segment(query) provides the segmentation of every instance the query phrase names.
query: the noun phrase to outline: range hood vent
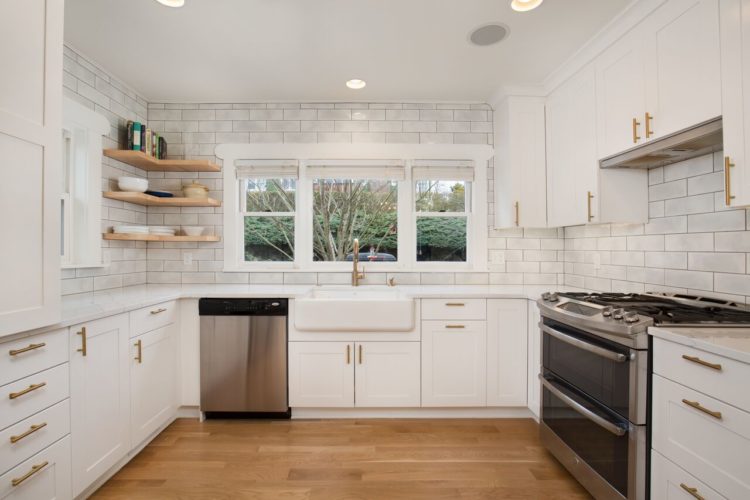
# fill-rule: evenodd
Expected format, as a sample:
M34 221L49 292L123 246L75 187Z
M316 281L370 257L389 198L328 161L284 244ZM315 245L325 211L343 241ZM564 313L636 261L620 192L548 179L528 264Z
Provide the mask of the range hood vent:
M720 117L692 127L630 149L616 155L600 160L600 168L607 168L623 167L648 169L667 165L714 152L723 150L722 118Z

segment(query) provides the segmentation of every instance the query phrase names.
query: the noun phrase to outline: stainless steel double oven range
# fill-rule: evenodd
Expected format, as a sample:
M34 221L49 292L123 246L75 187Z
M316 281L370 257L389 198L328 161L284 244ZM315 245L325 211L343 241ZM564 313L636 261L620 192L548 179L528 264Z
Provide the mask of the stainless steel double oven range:
M650 365L648 327L653 325L688 326L747 326L750 316L745 306L701 297L656 294L576 293L546 293L538 300L541 316L542 351L541 388L541 438L547 448L596 499L648 499Z

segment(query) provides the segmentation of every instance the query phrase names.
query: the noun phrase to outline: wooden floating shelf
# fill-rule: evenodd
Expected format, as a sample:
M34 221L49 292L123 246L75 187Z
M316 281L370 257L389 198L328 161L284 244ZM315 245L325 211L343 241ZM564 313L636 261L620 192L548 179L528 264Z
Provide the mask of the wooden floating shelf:
M192 172L221 172L221 167L207 160L189 160L167 159L158 159L147 155L143 152L134 150L104 149L104 155L106 156L139 168L148 171Z
M159 197L143 193L116 191L103 192L103 197L110 199L146 206L194 207L221 207L221 201L210 198L163 197Z
M219 236L206 235L200 236L186 236L182 235L178 236L159 235L151 234L132 234L110 233L104 233L102 237L106 240L129 241L148 241L171 242L217 242L221 240Z

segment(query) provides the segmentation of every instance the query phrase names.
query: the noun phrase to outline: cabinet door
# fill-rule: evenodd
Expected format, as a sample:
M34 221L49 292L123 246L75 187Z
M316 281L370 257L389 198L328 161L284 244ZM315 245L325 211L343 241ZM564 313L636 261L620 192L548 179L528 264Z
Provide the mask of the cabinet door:
M485 406L487 401L486 386L487 381L486 360L486 321L422 321L422 407L470 407Z
M79 494L120 460L130 450L129 427L130 418L128 320L127 313L71 327L70 334L71 358L70 362L71 380L71 424L74 496Z
M593 216L590 222L598 222L598 211L595 206L598 200L597 177L599 169L597 151L596 78L593 66L588 66L575 75L550 95L547 102L547 199L548 221L550 227L561 227L589 223L589 213ZM589 212L589 193L593 194L591 211Z
M487 406L527 406L527 299L494 299L487 302L488 315L487 324Z
M0 185L0 211L3 215L3 231L13 238L4 246L0 267L3 284L0 288L0 335L24 331L58 322L60 317L60 200L62 76L63 0L27 0L20 2L0 2L0 65L2 72L0 79L0 171L3 181Z
M66 436L4 474L0 476L0 497L4 500L68 500L74 497L71 492L71 474L70 437Z
M596 86L597 100L599 157L604 158L631 148L643 142L645 137L643 119L645 112L646 81L645 68L645 39L643 26L639 25L605 51L596 61Z
M131 422L131 441L134 449L173 416L176 408L175 351L175 325L168 325L130 340Z
M354 344L347 342L289 342L289 403L291 407L354 407Z
M725 186L729 188L725 196L725 203L730 206L743 206L750 205L750 171L748 149L750 142L750 0L720 0L721 57L723 133L725 161Z
M420 342L415 342L356 342L355 399L356 407L420 407Z
M716 117L721 116L721 83L719 17L718 0L671 0L647 18L644 27L648 34L647 65L647 110L652 117L649 124L649 138L646 134L644 114L644 139L658 138Z

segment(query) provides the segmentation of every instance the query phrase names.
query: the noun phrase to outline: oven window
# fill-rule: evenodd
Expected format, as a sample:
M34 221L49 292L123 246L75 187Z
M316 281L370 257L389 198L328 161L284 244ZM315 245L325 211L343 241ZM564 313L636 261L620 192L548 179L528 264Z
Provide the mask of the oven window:
M543 366L589 397L593 398L623 417L628 418L630 374L630 361L618 362L586 350L548 334L543 333ZM611 352L629 355L629 348L610 343L545 317L544 324L562 334L595 346L604 348Z
M628 432L619 437L578 412L543 386L542 403L542 420L554 433L586 463L624 496L628 497L628 453L629 441ZM606 410L553 377L547 376L549 380L565 394L595 413L607 420L627 428L627 421Z

